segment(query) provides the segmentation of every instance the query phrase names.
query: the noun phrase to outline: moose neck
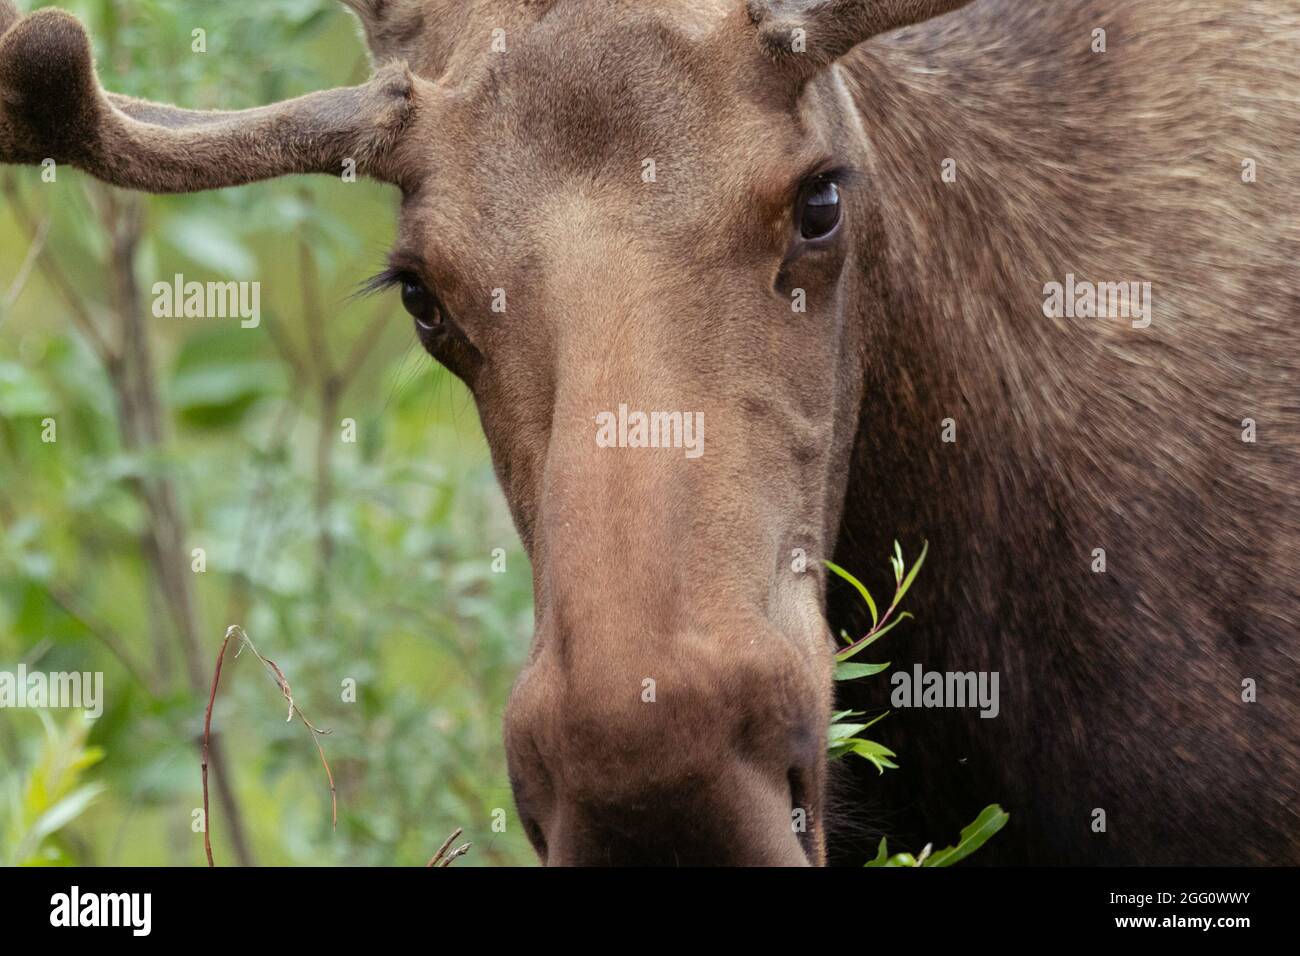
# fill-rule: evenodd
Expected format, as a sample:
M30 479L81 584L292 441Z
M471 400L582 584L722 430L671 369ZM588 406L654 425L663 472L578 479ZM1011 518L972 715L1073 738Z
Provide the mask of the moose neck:
M927 669L1007 672L1022 665L1027 643L1007 636L1086 634L1062 618L1076 602L1062 599L1053 582L1078 579L1062 562L1071 552L1058 543L1077 534L1084 495L1066 485L1071 470L1052 466L1079 454L1074 446L1095 430L1094 394L1079 363L1100 360L1096 330L1044 320L1042 287L1073 266L1082 276L1105 260L1106 250L1076 225L1099 201L1058 174L1080 147L1054 121L1089 62L1060 63L1063 35L1089 36L1081 4L1004 4L988 0L953 15L861 46L837 67L858 109L866 140L864 192L875 210L860 251L863 390L835 557L878 594L894 593L886 558L897 538L910 561L928 540L927 568L905 599L915 618L884 655L902 667L921 661ZM895 818L901 829L939 820L960 827L938 782L952 780L953 753L909 751L906 771L869 784L873 801L915 815ZM832 584L827 611L833 632L863 633L868 625L856 594ZM887 685L842 687L841 706L889 707ZM1004 714L1000 730L1032 740L1034 709ZM950 739L965 740L963 715L948 715ZM1015 802L1019 782L1002 780L996 792ZM1041 666L1049 666L1058 651L1040 647ZM971 768L992 765L970 747ZM895 735L916 731L900 720Z
M980 0L956 14L864 44L837 66L857 106L868 143L865 160L875 239L859 252L872 291L862 299L864 389L835 559L877 592L893 593L885 559L896 536L910 556L929 539L927 567L906 600L917 618L887 652L896 666L999 672L1019 696L991 729L972 732L961 712L926 719L949 748L913 748L905 771L885 777L896 807L928 803L928 826L949 810L937 781L973 779L1011 805L1068 806L1068 786L1095 772L1083 751L1048 753L1034 744L1066 701L1108 701L1085 725L1100 751L1139 724L1152 739L1173 739L1187 714L1213 715L1223 739L1241 733L1239 711L1195 701L1156 715L1144 701L1169 660L1199 659L1246 640L1244 620L1264 647L1288 647L1279 607L1294 607L1291 575L1265 581L1253 568L1286 566L1291 545L1283 532L1292 501L1237 436L1245 415L1286 417L1295 391L1274 356L1294 355L1294 344L1276 334L1294 314L1294 289L1274 262L1294 177L1240 179L1250 143L1294 142L1295 114L1281 100L1292 79L1259 79L1284 59L1265 42L1224 55L1221 4L1167 4L1032 3ZM1063 316L1049 311L1045 288L1072 276L1095 283L1150 285L1145 327L1121 315ZM836 629L861 625L855 594L832 585L827 613ZM1216 555L1223 541L1251 542L1256 559L1188 568L1186 555ZM1120 542L1127 572L1100 576L1088 562ZM868 688L847 687L844 704L888 706ZM1100 24L1108 30L1111 52L1094 51L1089 39ZM1244 13L1268 37L1268 4ZM1277 468L1295 472L1294 454L1278 448ZM1243 107L1242 90L1259 90L1262 106ZM947 419L956 442L942 440ZM1155 860L1159 841L1140 860Z
M1093 199L1072 196L1053 169L1077 144L1056 140L1059 129L1041 118L1055 114L1065 90L1094 66L1085 60L1044 68L1060 55L1060 35L1085 28L1084 10L1023 12L995 1L859 48L838 67L858 110L867 139L867 187L878 215L862 258L874 302L865 306L864 398L837 553L870 578L898 536L914 554L924 538L940 549L949 568L975 559L975 540L994 553L1035 544L1064 493L1046 465L1074 432L1088 398L1065 368L1096 346L1085 331L1042 321L1042 287L1071 262L1085 270L1096 254L1060 225ZM963 604L996 613L994 592L975 594L981 574L930 583L936 618ZM1007 529L1003 509L1013 499L1021 510L1020 528ZM1035 416L1023 415L1017 396L1037 396ZM875 583L887 592L892 584L881 577Z

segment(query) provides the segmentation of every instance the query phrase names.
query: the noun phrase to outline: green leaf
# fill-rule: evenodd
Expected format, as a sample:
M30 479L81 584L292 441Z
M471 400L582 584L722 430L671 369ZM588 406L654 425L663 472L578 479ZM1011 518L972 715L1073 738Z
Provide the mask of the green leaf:
M878 621L878 614L876 604L866 587L854 576L846 570L828 560L822 562L834 573L854 586L868 606L872 619L872 627L874 628Z
M887 747L877 742L857 737L853 742L853 752L869 759L877 758L891 766L885 758L897 757L897 754Z
M875 858L865 864L865 867L885 867L889 858L886 838L882 837L879 844L877 854Z
M56 406L56 400L42 381L34 374L18 363L0 361L0 418L40 417L49 414Z
M42 814L31 827L31 835L37 843L49 835L58 831L80 815L98 795L106 789L102 784L95 783L82 786L56 803Z
M836 665L834 672L834 680L839 681L852 680L880 673L889 667L890 663L873 664L841 662Z
M923 549L917 560L901 584L893 602L894 606L899 603L915 579L920 569L928 551L928 540L923 545Z
M910 612L902 612L895 619L859 644L851 645L836 653L836 661L847 661L864 649L877 641L904 620L914 617Z
M830 725L828 732L828 739L831 741L838 741L852 736L866 729L868 724L837 723Z
M887 710L882 712L867 722L865 726L868 728L879 722L889 715L892 712Z
M863 866L873 868L914 868L918 866L917 858L911 853L899 853L892 856L888 854L887 842L885 838L881 838L876 857Z
M889 868L916 867L916 861L911 853L900 853L889 857L886 838L881 838L876 857L865 864L865 867L878 868Z
M997 803L986 807L973 822L961 831L960 839L956 845L934 852L925 862L924 866L939 867L952 865L970 855L1001 829L1010 817Z
M892 750L874 741L856 737L841 743L847 745L845 752L855 754L867 760L875 766L878 772L882 774L886 768L891 769L897 769L897 764L890 759L897 756Z

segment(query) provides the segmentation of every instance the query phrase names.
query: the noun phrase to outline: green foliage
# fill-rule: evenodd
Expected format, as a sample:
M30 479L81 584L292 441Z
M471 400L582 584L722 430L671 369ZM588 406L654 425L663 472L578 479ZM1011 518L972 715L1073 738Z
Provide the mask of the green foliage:
M907 852L889 855L886 838L881 839L876 857L865 865L869 867L946 867L958 862L968 856L1004 827L1010 816L997 804L986 806L974 821L962 830L957 844L932 853L929 844L917 856Z
M896 540L890 560L897 588L884 614L878 614L876 603L866 586L847 570L829 561L824 562L829 570L852 585L865 602L871 615L872 627L857 641L842 634L847 645L836 654L835 681L846 681L875 675L888 669L890 663L870 664L850 661L853 657L882 637L903 620L913 616L905 611L893 617L903 598L914 582L928 552L928 542L924 543L921 553L909 570L906 564L899 544ZM905 852L889 856L886 838L881 839L876 857L865 865L872 867L926 866L936 867L952 865L974 852L1005 825L1009 817L998 805L990 805L983 810L973 823L963 829L957 845L932 853L929 844L917 857ZM863 711L843 710L832 714L828 737L828 755L833 760L852 754L868 760L882 775L886 769L897 769L894 752L882 744L858 735L890 714L887 710L864 722L858 720L866 715Z
M60 831L79 818L104 789L103 784L82 782L86 772L104 757L103 749L85 743L92 724L77 713L59 726L44 710L33 711L43 725L44 734L37 743L35 759L25 773L8 775L4 781L3 802L0 806L0 830L6 838L0 849L0 865L70 865L75 862L69 846L60 839Z
M163 440L132 447L111 373L75 317L68 289L111 342L124 331L110 294L114 272L104 190L67 167L49 184L36 168L0 170L15 202L0 196L0 669L104 671L105 711L82 746L103 758L66 775L59 797L50 781L28 790L54 745L28 712L0 710L0 780L6 789L0 860L125 865L200 864L205 857L192 813L201 806L198 744L215 655L228 626L242 625L291 677L296 700L322 729L338 787L339 823L335 833L318 753L286 717L255 658L227 660L214 716L249 844L261 865L422 865L456 826L475 847L457 865L530 864L536 860L514 814L500 738L503 704L528 648L532 617L530 569L497 486L469 393L422 352L395 297L356 301L350 294L381 262L394 233L395 193L373 183L297 177L209 194L143 198L141 239L132 262L156 383ZM363 78L368 68L355 21L336 0L270 0L255 4L218 4L203 0L59 0L90 25L102 78L109 89L197 108L243 108ZM243 330L237 320L155 318L150 311L152 284L180 273L193 280L260 280L262 326ZM183 637L149 543L158 521L137 486L165 481L174 492L181 534L178 563L192 592L201 686L191 686ZM369 349L332 405L314 364L317 348L342 369L363 341ZM233 865L232 822L213 785L211 830L217 862ZM34 243L31 228L49 220L44 250L22 285L14 285ZM41 421L57 419L57 442L41 442ZM190 51L195 28L207 30L207 54ZM344 417L356 421L356 443L339 439ZM190 570L195 548L205 551L206 571ZM495 548L504 552L505 572L492 570Z
M872 626L863 637L855 641L845 637L847 646L837 652L834 679L838 681L852 680L881 673L889 667L890 663L872 664L851 661L853 657L882 637L902 621L912 616L904 611L894 618L894 613L914 580L928 552L928 541L924 545L917 560L905 576L901 548L896 540L891 561L895 573L896 589L891 601L883 615L878 614L876 603L866 586L847 570L829 561L824 562L829 570L852 585L866 603L872 617ZM832 716L829 732L829 755L833 760L852 753L867 760L880 772L898 767L891 759L898 756L887 747L877 742L857 736L863 730L887 716L887 711L864 723L852 723L853 719L865 715L856 711L842 711Z

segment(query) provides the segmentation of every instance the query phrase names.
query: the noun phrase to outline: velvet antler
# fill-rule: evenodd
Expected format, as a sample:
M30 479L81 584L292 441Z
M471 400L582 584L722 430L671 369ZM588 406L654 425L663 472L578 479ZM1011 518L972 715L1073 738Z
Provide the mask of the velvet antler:
M845 54L853 47L880 33L923 21L965 5L971 0L746 0L750 20L758 27L760 41L766 52L798 74L806 76L819 70Z
M317 92L269 106L233 112L187 110L104 92L97 79L88 36L76 17L50 8L22 17L11 0L0 0L0 163L38 164L47 159L75 166L104 181L126 188L163 193L188 192L232 186L294 173L343 173L346 159L355 161L357 171L389 182L398 179L389 157L413 110L415 81L402 62L385 63L364 85Z

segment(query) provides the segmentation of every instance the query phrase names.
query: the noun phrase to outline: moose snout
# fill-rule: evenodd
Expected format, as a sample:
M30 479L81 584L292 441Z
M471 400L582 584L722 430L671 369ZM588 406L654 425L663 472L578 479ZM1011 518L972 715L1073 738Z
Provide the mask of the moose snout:
M538 653L517 682L506 717L506 741L512 782L521 819L541 857L549 865L806 865L820 860L818 789L825 722L805 670L792 661L788 639L767 627L747 635L689 632L610 644L590 634L543 638Z
M800 865L821 861L820 800L832 682L832 648L822 610L822 578L789 558L792 549L817 553L820 493L808 496L789 458L761 460L768 439L755 435L731 400L695 403L699 388L684 379L681 365L652 367L645 357L677 349L665 331L671 322L629 321L625 334L638 341L593 361L559 360L543 453L531 470L511 468L529 498L528 549L533 565L536 618L532 655L516 683L506 715L506 747L517 807L534 846L547 864ZM695 408L709 429L707 450L694 458L674 447L625 447L600 441L592 409ZM763 476L768 488L787 493L781 504L735 496L735 476ZM624 316L638 317L639 299L619 299Z

